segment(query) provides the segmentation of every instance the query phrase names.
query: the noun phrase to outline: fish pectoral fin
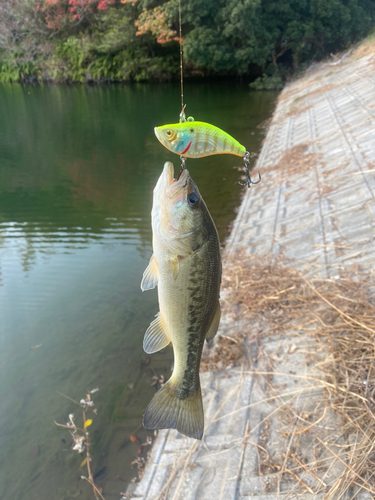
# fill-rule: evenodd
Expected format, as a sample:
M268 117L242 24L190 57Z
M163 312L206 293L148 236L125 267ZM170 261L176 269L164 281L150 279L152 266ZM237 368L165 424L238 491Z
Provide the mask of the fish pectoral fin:
M173 278L176 279L179 273L179 261L184 257L182 257L178 255L173 255L169 260L170 264L171 262L173 273Z
M143 274L142 282L141 283L141 287L142 291L150 290L156 287L158 283L159 278L159 274L157 262L155 257L153 253L150 259L149 265L148 265Z
M221 309L220 304L218 301L216 312L210 327L206 335L206 340L208 343L212 342L217 332L219 326L221 314Z
M181 433L198 440L202 439L204 428L204 418L201 391L200 385L194 393L183 399L179 398L178 391L178 387L174 387L172 374L171 379L159 390L146 408L143 419L143 426L147 429L176 429Z
M145 334L143 344L143 349L147 354L151 354L159 351L167 346L171 342L165 331L163 323L161 316L159 312L148 328Z

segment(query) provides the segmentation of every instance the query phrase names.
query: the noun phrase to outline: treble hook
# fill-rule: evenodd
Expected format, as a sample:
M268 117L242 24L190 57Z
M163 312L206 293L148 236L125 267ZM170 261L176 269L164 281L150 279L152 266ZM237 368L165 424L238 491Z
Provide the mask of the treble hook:
M185 170L186 166L186 157L182 156L180 156L181 160L181 163L180 170L176 178L176 181L178 181L183 171Z
M250 176L249 165L250 167L250 154L247 150L243 158L245 169L246 167L246 178L247 178L246 182L242 183L238 177L238 184L245 187L246 183L249 189L253 183L253 185L254 185L258 184L261 180L261 175L259 171L258 170L258 174L259 178L258 181L253 181Z
M249 189L253 183L253 185L259 184L259 183L261 180L261 175L259 171L258 172L259 179L257 181L253 181L250 176L250 173L247 167L246 174L247 178L247 182L241 182L239 178L238 179L238 184L242 186L246 186L247 185Z

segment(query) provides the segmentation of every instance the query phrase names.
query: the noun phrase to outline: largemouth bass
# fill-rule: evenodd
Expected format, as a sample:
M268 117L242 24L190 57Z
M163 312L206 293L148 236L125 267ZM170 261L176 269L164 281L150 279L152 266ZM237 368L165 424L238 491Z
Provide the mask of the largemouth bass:
M199 158L212 155L221 154L230 154L242 157L246 154L246 148L231 136L219 128L204 122L194 121L185 121L180 123L156 127L154 129L156 137L166 148L172 152L187 158Z
M178 180L174 180L174 171L172 163L167 162L154 190L152 214L153 244L153 254L143 276L141 287L143 291L157 287L160 311L145 333L143 345L145 352L150 354L159 351L172 342L174 353L174 369L171 377L167 382L156 394L145 411L143 424L146 429L174 428L185 435L198 439L202 438L204 427L204 418L199 375L199 367L204 340L210 341L216 334L220 319L219 295L221 279L221 259L218 233L206 206L188 171L184 170Z

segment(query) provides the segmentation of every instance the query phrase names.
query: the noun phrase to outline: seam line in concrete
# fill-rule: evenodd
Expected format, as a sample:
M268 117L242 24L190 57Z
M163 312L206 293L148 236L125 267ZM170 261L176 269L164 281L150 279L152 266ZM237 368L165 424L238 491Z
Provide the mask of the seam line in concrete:
M323 214L322 201L322 195L319 176L318 173L318 167L314 162L314 169L316 180L316 184L318 197L318 201L320 221L320 225L322 234L323 244L324 245L323 250L325 265L326 273L327 277L330 277L328 258L326 245L327 246L326 234ZM313 148L314 153L317 154L316 147L316 135L314 129L313 122L312 105L308 111L308 118L310 141L312 142Z
M342 121L336 111L337 108L331 96L327 95L327 99L329 106L336 121L350 150L353 158L359 170L362 174L363 178L372 198L375 199L374 193L373 193L371 188L363 172L361 162L357 157L356 153L353 149L352 142L343 128Z

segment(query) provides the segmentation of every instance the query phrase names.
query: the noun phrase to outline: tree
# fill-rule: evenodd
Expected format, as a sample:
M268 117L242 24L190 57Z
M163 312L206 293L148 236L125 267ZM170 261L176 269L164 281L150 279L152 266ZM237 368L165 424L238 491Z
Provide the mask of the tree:
M131 79L165 79L178 75L179 43L179 0L36 0L0 0L0 76L12 80L34 71L46 78L79 81L103 79L121 81ZM261 77L256 86L277 86L299 66L321 58L332 52L339 51L368 34L375 23L375 0L182 0L182 42L185 64L185 74L198 70L204 75L245 76L250 79Z
M375 24L375 3L371 0L191 0L182 3L183 43L185 61L198 68L220 74L254 75L295 69L300 63L323 57L331 52L341 50L351 43L365 36ZM177 0L170 0L156 6L152 0L147 2L148 9L144 10L138 20L138 30L143 33L148 30L162 43L176 39L170 33L177 33L178 5ZM164 20L156 28L157 19ZM160 34L169 33L169 37Z

